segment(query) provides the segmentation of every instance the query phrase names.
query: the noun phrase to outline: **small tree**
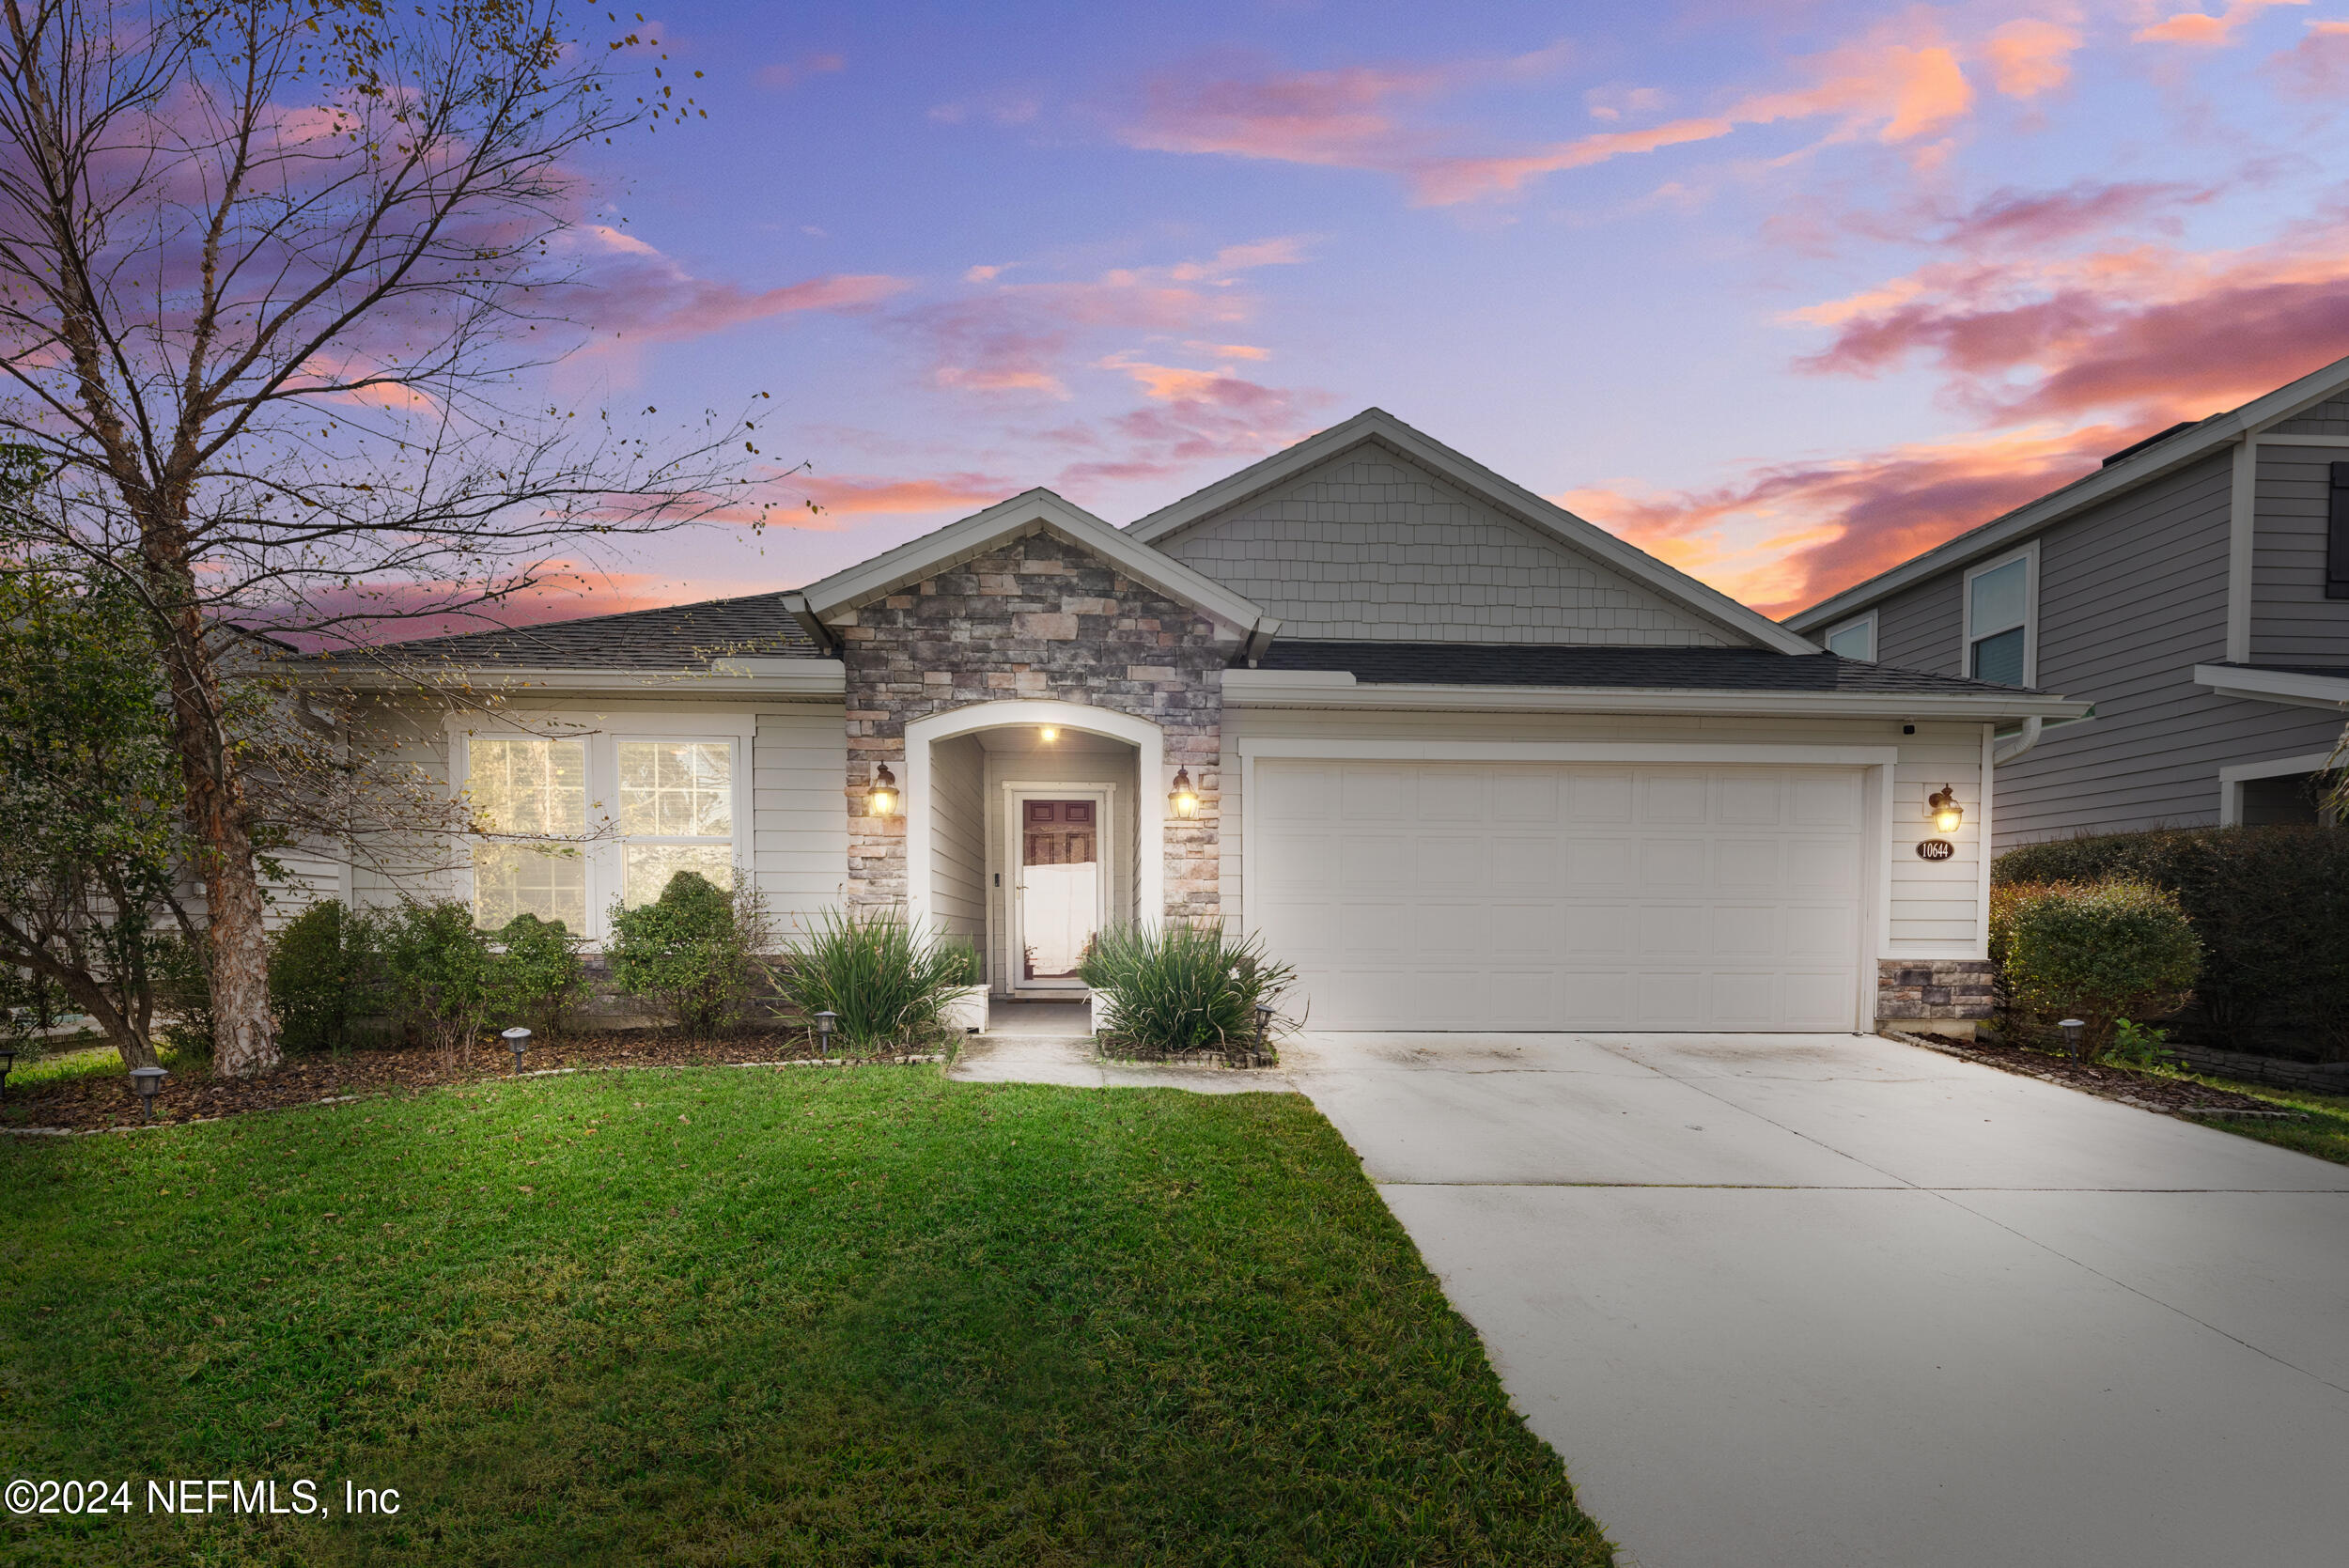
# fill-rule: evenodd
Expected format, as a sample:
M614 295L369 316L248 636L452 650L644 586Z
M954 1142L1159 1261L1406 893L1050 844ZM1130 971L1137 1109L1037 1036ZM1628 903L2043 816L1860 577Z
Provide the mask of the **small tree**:
M676 872L657 900L632 909L614 905L611 918L613 936L609 955L614 981L625 991L658 1001L679 1026L696 1038L714 1035L742 1016L757 968L756 955L767 937L764 908L746 874L738 868L732 893L692 871Z
M175 897L176 876L184 863L180 784L162 699L163 680L139 600L115 576L45 554L0 564L0 964L8 972L10 1028L36 1027L59 992L103 1031L130 1066L154 1064L159 944L199 939ZM19 470L15 491L29 483Z
M470 908L460 902L406 903L384 935L383 959L404 1031L433 1047L446 1062L469 1048L482 1031L492 998L492 958L486 937L475 928Z
M2157 1017L2183 1007L2201 965L2201 946L2174 894L2143 882L2117 880L2087 886L2063 883L2003 888L1994 906L1994 954L2002 964L2004 985L2014 1004L2046 1018L2076 1016L2087 1025L2077 1052L2092 1062L2111 1046L2118 1019Z

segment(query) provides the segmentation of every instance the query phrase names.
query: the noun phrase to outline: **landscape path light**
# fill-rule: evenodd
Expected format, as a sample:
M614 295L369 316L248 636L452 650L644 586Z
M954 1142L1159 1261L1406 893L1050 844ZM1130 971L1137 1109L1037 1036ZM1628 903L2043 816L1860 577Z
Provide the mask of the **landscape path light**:
M813 1020L817 1031L819 1045L828 1048L837 1023L837 1014L829 1010L824 1010L816 1014Z
M141 1097L144 1120L151 1123L153 1103L164 1079L169 1076L166 1070L159 1066L142 1066L132 1069L130 1074L134 1091Z
M2085 1021L2077 1017L2061 1019L2058 1025L2068 1048L2077 1055L2087 1026Z
M501 1036L513 1055L514 1060L513 1076L520 1074L524 1054L534 1032L526 1027L515 1026L503 1030Z
M6 1081L13 1066L15 1052L12 1048L0 1047L0 1100L4 1100Z
M1267 1043L1269 1028L1274 1013L1274 1007L1269 1002L1259 1002L1254 1009L1256 1027L1255 1042L1257 1052L1262 1053Z

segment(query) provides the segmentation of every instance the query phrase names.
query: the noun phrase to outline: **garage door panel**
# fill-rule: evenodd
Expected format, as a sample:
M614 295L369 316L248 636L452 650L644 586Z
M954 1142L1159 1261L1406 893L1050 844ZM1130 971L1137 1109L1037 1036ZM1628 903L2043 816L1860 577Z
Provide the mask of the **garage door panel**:
M1858 1010L1864 802L1859 771L1776 768L1265 761L1256 768L1257 810L1250 821L1249 912L1278 957L1296 966L1316 1026L1344 1029L1850 1029Z

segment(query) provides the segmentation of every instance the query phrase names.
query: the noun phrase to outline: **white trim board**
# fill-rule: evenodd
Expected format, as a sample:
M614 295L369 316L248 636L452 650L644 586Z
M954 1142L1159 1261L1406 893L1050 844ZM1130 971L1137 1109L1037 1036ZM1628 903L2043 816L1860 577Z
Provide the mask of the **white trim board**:
M1780 718L2019 720L2033 717L2066 722L2089 717L2092 704L2015 689L1993 693L1810 692L1641 688L1580 688L1404 683L1359 683L1348 672L1232 670L1222 672L1225 707L1287 707L1406 711L1454 711L1770 716Z
M2295 671L2199 664L2192 671L2193 681L2224 697L2338 711L2349 709L2349 678L2310 675Z
M2251 780L2313 773L2326 770L2334 764L2335 752L2303 753L2293 757L2223 766L2218 771L2220 826L2240 826L2242 812L2242 784Z
M2226 658L2232 661L2247 661L2250 659L2256 550L2258 438L2248 433L2235 446L2231 461L2225 634Z
M1564 548L1597 560L1743 643L1797 654L1815 653L1814 644L1427 435L1375 406L1128 525L1127 534L1151 546L1215 514L1242 504L1362 444L1378 444L1470 492Z
M900 809L905 820L906 900L909 922L918 929L930 929L933 832L931 800L932 746L938 741L988 729L1050 725L1123 741L1136 748L1137 811L1135 907L1140 920L1153 923L1164 917L1164 807L1172 778L1163 763L1163 736L1157 725L1144 719L1088 705L1047 699L1026 699L978 704L927 716L906 724Z
M1257 605L1049 490L1035 488L786 596L795 613L801 605L820 620L942 570L1007 541L1038 532L1050 532L1103 558L1129 577L1197 609L1241 633L1278 624Z

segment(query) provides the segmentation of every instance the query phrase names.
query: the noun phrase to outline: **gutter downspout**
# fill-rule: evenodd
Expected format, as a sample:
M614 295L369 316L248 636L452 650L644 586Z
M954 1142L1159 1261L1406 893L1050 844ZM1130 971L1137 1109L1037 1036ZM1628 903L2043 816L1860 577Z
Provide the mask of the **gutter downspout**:
M2005 764L2020 757L2034 748L2041 738L2046 722L2038 716L2024 719L2021 732L2014 737L1997 742L1994 749L1992 760L1994 767Z

